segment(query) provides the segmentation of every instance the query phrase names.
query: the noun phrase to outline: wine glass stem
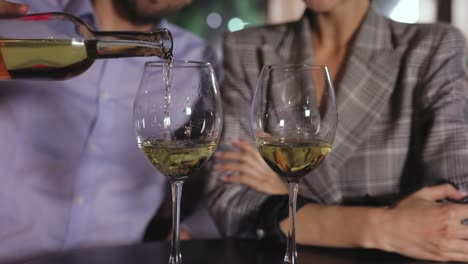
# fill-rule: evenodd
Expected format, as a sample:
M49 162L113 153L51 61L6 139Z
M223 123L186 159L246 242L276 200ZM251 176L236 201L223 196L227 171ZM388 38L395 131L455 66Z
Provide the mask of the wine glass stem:
M295 235L296 219L296 205L299 183L297 182L289 182L289 217L290 227L288 233L287 242L287 246L285 255L283 263L286 264L297 264L297 255Z
M179 235L180 213L180 202L182 193L183 181L171 181L172 203L172 238L170 256L169 260L169 264L182 264L182 257L180 251L180 239Z

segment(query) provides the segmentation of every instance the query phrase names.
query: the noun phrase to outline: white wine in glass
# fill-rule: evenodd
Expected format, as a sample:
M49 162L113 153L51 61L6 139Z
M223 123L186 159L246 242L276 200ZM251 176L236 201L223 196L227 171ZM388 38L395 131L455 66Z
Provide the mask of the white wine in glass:
M138 145L146 157L159 172L168 177L171 183L173 211L173 233L169 263L174 264L182 264L179 242L180 201L182 192L183 182L205 164L214 152L218 142L222 126L222 111L221 100L216 79L210 63L189 61L160 62L149 62L145 64L144 72L134 104L134 123Z
M184 180L195 172L210 158L214 151L217 144L215 141L198 143L195 141L184 142L184 140L174 140L170 141L160 140L153 140L149 139L139 143L139 146L145 155L156 169L160 171L164 175L170 177L171 180Z
M287 180L289 187L289 211L290 229L288 233L287 247L284 259L284 263L298 264L295 236L296 210L297 194L300 180L318 167L332 148L334 138L337 125L337 111L333 86L327 68L323 66L305 65L290 65L274 65L264 66L259 77L252 104L251 123L258 149L261 155L271 168Z

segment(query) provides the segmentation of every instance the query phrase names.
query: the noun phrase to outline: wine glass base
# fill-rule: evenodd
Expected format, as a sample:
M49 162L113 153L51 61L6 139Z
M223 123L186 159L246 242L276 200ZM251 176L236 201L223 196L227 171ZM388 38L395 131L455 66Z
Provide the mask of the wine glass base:
M182 264L182 256L180 253L177 257L171 256L170 255L168 263L171 264Z
M287 253L286 252L286 256L285 254L283 261L283 264L298 264L297 257L297 253L296 255L292 257Z

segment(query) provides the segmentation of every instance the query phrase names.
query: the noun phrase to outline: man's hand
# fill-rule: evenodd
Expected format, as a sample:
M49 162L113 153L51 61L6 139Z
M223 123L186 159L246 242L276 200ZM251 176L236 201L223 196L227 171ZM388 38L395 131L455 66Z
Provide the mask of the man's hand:
M14 3L9 2L4 0L0 0L0 18L10 17L19 16L25 15L28 12L29 8L27 5Z

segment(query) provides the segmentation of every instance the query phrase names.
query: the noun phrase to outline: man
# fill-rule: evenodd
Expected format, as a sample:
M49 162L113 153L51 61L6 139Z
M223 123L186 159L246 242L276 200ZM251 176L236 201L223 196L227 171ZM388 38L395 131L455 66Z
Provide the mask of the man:
M56 82L10 81L0 83L0 201L0 262L26 260L66 249L107 245L126 244L140 241L147 224L160 205L166 192L166 179L155 170L145 159L136 144L132 119L133 100L143 71L144 62L155 58L130 58L110 60L97 60L86 72L71 80ZM23 0L22 3L28 4L30 13L59 11L69 13L78 17L99 31L148 31L154 28L168 28L174 35L174 59L213 61L213 53L200 39L162 19L166 15L188 4L188 0L101 0L89 1L55 0L31 1ZM28 7L0 1L0 15L26 14Z

